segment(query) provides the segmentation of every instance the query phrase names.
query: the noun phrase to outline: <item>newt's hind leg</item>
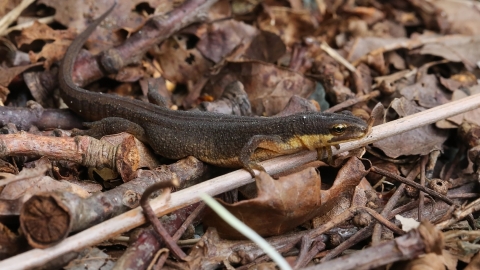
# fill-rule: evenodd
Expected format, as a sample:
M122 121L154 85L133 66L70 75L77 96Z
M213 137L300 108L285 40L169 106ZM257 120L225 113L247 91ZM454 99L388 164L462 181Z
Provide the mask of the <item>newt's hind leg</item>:
M253 168L262 171L266 170L260 165L250 160L257 149L261 148L269 150L275 152L281 153L281 148L280 146L283 142L279 136L257 135L251 137L249 141L245 144L240 153L239 159L244 169L248 171L254 179L255 175Z
M74 130L72 135L85 135L90 136L96 138L100 138L106 135L114 134L118 133L125 132L129 133L133 135L139 140L143 142L148 142L146 138L145 132L143 128L137 124L122 118L116 117L109 117L103 119L99 121L86 123L83 124L90 129L86 130Z

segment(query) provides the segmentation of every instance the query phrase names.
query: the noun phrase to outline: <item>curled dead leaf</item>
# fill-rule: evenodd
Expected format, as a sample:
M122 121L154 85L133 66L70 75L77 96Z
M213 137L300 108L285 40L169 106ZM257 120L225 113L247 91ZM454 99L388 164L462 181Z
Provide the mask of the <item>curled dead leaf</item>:
M339 200L346 198L350 201L355 189L367 172L362 162L357 158L351 158L338 173L334 185L327 190L321 190L321 178L314 168L308 168L302 171L275 180L265 173L261 173L256 180L258 196L256 198L231 204L222 203L231 213L262 236L270 236L282 234L315 217L327 213L338 204ZM232 228L214 213L210 213L205 219L204 224L216 228L221 237L231 239L243 239L242 235Z

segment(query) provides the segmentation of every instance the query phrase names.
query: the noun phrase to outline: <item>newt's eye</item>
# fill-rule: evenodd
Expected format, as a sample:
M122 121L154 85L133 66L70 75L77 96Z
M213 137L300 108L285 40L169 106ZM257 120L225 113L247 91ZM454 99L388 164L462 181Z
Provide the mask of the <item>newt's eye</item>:
M346 130L347 129L347 125L345 124L337 124L333 126L330 130L331 133L335 135L339 135L343 134Z

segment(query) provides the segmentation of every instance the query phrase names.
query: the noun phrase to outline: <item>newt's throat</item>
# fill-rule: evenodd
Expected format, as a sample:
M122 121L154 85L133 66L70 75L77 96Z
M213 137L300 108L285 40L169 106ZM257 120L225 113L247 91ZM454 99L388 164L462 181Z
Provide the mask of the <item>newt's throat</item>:
M329 143L335 136L331 134L318 134L314 135L296 135L290 139L289 140L287 144L296 149L307 149L311 151L312 151L318 148L323 147L330 145L330 143Z

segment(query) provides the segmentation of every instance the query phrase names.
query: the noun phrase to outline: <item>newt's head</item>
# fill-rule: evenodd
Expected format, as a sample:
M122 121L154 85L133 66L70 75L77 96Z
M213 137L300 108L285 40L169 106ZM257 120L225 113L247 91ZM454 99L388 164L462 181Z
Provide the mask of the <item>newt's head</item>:
M367 135L369 131L369 125L362 119L352 115L351 113L317 113L306 113L297 115L301 121L295 121L299 124L295 128L297 136L301 136L304 143L309 140L308 145L317 147L320 144L324 146L329 145L335 145L344 142L356 140L360 139Z
M331 137L328 141L329 144L335 144L355 140L362 138L368 134L369 130L369 125L363 119L356 117L352 115L338 114L339 115L338 119L335 119L328 123L328 130Z

